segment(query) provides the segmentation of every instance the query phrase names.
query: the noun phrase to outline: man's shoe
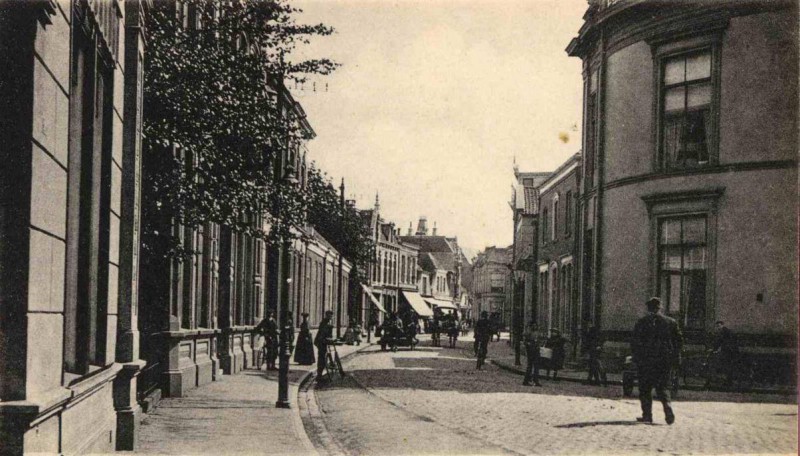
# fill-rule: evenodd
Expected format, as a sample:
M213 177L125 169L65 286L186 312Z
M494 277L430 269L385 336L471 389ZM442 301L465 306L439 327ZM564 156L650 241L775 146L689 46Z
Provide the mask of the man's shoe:
M665 418L666 422L668 425L672 425L675 421L675 416L672 410L671 409L667 409L666 411L665 409Z
M523 386L531 386L531 383L527 382L523 382Z
M636 420L638 422L647 423L651 423L653 422L652 417L646 417L642 416L644 417L637 417Z

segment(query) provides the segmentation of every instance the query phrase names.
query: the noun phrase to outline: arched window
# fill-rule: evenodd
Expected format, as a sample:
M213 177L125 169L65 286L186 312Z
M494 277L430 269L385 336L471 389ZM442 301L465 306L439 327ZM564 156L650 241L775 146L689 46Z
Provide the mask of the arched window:
M558 226L558 217L559 199L559 195L557 194L553 197L552 208L552 223L551 238L554 242L557 238Z

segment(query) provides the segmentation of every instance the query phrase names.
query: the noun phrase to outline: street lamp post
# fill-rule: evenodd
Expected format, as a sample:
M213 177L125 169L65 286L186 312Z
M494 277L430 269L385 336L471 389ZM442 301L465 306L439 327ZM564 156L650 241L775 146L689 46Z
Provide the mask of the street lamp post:
M279 274L279 281L280 285L278 305L279 305L279 322L280 326L279 343L278 398L276 402L276 408L291 408L289 397L288 376L291 353L293 348L294 330L291 314L289 310L289 295L290 285L292 281L291 274L290 254L291 244L288 239L284 239L281 246ZM297 182L292 166L287 166L284 181L292 185Z
M293 342L294 336L291 318L291 314L288 310L288 292L292 279L288 277L289 271L289 242L284 242L282 247L281 260L281 298L279 316L280 327L279 340L279 361L278 384L278 398L276 402L276 408L291 408L291 403L289 399L288 377L290 358L293 347Z

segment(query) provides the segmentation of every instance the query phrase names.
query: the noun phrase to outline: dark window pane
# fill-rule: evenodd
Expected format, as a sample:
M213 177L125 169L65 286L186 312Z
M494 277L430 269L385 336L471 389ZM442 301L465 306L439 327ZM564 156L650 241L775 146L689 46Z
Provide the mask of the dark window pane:
M683 145L679 151L677 159L679 162L684 161L683 165L688 166L700 164L708 161L708 154L706 141L707 133L706 118L707 120L707 109L692 111L686 113L683 136Z
M664 121L663 146L665 166L673 166L676 162L681 147L682 139L682 126L683 116L668 116Z
M662 305L664 305L663 312L668 315L674 315L679 313L680 309L681 286L680 281L680 274L670 273L662 273L661 278L660 285Z

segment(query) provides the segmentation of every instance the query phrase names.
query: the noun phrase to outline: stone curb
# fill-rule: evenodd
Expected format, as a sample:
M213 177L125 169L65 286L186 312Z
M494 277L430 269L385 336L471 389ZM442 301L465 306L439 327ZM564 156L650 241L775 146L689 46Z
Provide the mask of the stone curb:
M303 445L308 452L308 454L319 455L319 452L308 435L302 420L300 409L300 393L315 376L316 372L316 363L312 368L308 369L303 375L297 385L294 397L295 401L295 405L292 409L293 415L292 421L298 435ZM359 353L365 349L373 345L373 343L362 342L361 346L355 350L339 358L343 361L348 358Z

